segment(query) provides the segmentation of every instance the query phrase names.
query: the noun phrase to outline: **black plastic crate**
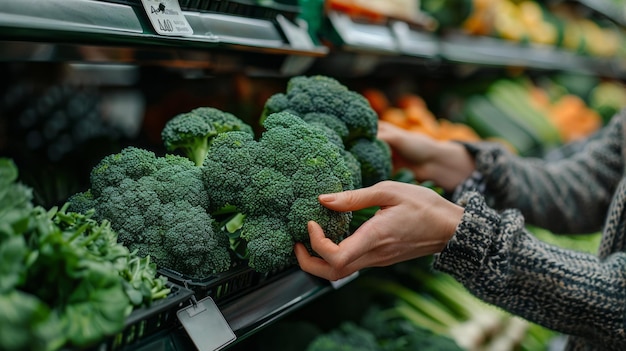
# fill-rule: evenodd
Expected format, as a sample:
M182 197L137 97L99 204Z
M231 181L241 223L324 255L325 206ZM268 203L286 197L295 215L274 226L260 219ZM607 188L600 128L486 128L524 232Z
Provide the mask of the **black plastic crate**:
M172 329L178 326L177 311L185 306L193 295L193 291L180 285L168 281L171 291L166 298L155 301L148 307L142 307L134 310L126 320L126 324L123 330L117 334L108 338L100 344L93 348L93 350L104 351L131 349L136 345L140 344L143 340L159 332Z
M262 286L294 270L300 268L294 266L268 273L260 273L245 265L241 265L219 274L212 275L205 277L191 277L170 269L164 268L159 268L159 274L166 276L168 280L192 290L197 298L201 299L208 296L212 298L216 304L220 304L241 296Z

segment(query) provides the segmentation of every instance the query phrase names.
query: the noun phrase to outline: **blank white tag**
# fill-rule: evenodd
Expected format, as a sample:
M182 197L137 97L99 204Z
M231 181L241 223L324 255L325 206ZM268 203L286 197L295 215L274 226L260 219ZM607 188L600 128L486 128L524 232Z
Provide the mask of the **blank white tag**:
M182 325L199 351L212 351L219 350L236 340L236 336L225 319L215 303L209 296L196 303L177 311L177 315Z
M142 0L143 6L153 27L158 34L166 36L184 36L193 34L193 30L181 10L178 0Z
M350 275L335 281L330 281L331 284L334 289L338 289L340 288L351 281L355 279L359 276L359 271L356 271Z

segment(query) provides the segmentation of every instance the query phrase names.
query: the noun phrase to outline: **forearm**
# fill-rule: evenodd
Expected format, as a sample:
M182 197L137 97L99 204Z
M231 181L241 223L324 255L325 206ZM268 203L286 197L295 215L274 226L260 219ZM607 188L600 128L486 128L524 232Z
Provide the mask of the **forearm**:
M612 123L590 142L583 151L557 161L548 161L537 158L521 158L512 154L497 144L482 143L465 145L474 158L477 172L482 173L484 184L484 195L489 205L497 209L514 208L521 211L527 223L545 228L557 233L590 233L600 230L613 192L621 178L623 166L622 147L623 132L621 116L616 116Z
M598 338L624 342L624 323L626 296L624 269L626 265L626 255L619 253L602 262L595 256L561 249L539 241L524 230L524 220L519 212L510 210L499 213L487 207L480 195L472 192L460 203L466 206L464 216L454 236L443 251L435 256L434 267L453 276L480 298L534 322L565 333L594 339Z

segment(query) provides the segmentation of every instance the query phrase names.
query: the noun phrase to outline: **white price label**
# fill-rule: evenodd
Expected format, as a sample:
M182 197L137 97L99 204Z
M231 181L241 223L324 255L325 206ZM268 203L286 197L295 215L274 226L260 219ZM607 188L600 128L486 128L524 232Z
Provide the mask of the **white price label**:
M142 3L152 25L156 32L161 35L172 36L184 36L193 34L193 30L184 15L177 0L142 0Z
M350 275L335 281L330 281L331 285L334 289L338 289L355 279L359 276L359 271L356 271Z
M191 339L198 351L211 351L220 350L236 340L236 336L223 316L221 312L213 300L209 296L176 312L179 320Z

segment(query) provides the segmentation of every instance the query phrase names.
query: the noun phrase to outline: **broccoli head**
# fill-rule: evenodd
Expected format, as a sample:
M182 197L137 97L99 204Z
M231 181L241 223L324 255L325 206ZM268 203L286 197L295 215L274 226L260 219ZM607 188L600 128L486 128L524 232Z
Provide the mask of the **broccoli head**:
M359 162L361 170L362 186L370 186L382 180L390 179L392 175L393 166L390 147L387 143L380 139L369 140L367 139L358 139L349 146L348 150L356 159Z
M353 184L355 188L371 185L379 181L389 179L391 174L391 154L387 145L376 137L378 126L378 116L364 96L354 91L350 90L333 78L322 76L296 76L289 80L285 93L276 93L266 101L262 115L262 122L269 114L284 111L290 112L298 115L313 128L322 131L333 142L344 149L344 160L348 165L353 177Z
M358 93L349 89L334 78L318 75L314 76L298 76L291 78L287 84L286 92L273 95L266 101L262 114L262 119L275 112L288 111L303 117L310 113L324 114L338 117L347 127L348 133L343 136L344 144L356 138L365 138L372 139L377 136L378 116L365 97ZM309 122L314 117L306 117Z
M96 218L109 220L113 229L119 234L119 240L132 250L136 250L142 256L150 255L157 265L169 268L191 276L203 276L228 270L231 265L228 237L216 229L215 221L206 210L210 207L209 196L204 184L203 171L187 158L175 155L157 156L153 152L135 147L127 147L118 153L104 157L93 169L90 176L91 189L81 194L77 194L69 199L70 208L83 209L94 207Z
M205 181L215 209L230 205L234 206L245 215L241 230L241 238L247 242L249 265L257 271L266 272L292 265L295 261L293 246L296 241L308 243L307 221L313 220L322 225L328 237L337 243L348 235L351 213L341 213L329 210L322 206L317 199L319 194L354 189L352 175L342 153L343 149L332 142L324 132L311 126L295 114L282 112L269 115L264 122L264 131L257 141L238 132L223 133L214 139L203 167Z
M242 131L254 135L253 128L232 114L212 107L199 107L189 112L183 113L174 117L167 122L162 130L161 136L165 146L168 151L180 150L198 166L202 164L208 151L211 139L220 133L228 131Z

